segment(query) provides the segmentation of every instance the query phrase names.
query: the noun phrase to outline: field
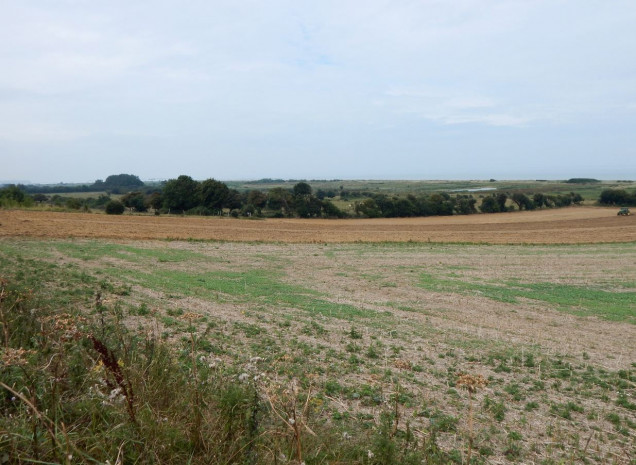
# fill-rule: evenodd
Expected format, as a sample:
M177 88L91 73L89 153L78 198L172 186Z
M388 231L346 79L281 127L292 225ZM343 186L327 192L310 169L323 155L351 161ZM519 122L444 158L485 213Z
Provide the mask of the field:
M58 309L75 310L98 327L116 323L142 341L163 341L176 352L195 379L225 379L251 388L271 415L259 422L258 458L239 463L300 463L297 446L302 440L305 463L423 463L410 459L423 453L427 463L610 463L634 465L636 447L636 222L633 217L616 218L616 209L582 207L538 212L399 220L250 220L0 211L0 272L7 281L22 281ZM150 421L165 418L166 426L178 424L180 412L149 401L138 408L137 429L113 428L111 455L95 447L90 452L113 463L118 450L135 457L134 441L124 435L148 434L142 414L147 410ZM205 404L196 385L191 391L193 403L221 413L225 396ZM193 443L171 448L196 463L200 450ZM105 407L126 418L125 403ZM129 372L137 391L147 385ZM487 382L467 389L466 378ZM217 420L203 416L202 430ZM74 428L66 439L76 445L84 442L73 438ZM99 365L94 359L90 374L98 373ZM233 438L229 431L223 422L222 435ZM0 441L8 441L0 423Z
M244 220L224 218L133 215L111 216L100 214L46 212L11 210L0 210L0 236L41 237L61 238L70 237L124 239L185 239L231 241L252 241L305 243L320 242L441 242L457 242L511 244L528 243L587 243L636 241L636 216L616 217L617 208L582 207L498 214L400 219L351 219L347 220L289 219Z
M440 192L452 193L457 192L471 192L475 195L487 194L491 191L507 192L518 191L526 193L563 194L574 192L581 194L585 199L592 202L597 199L603 189L626 189L631 190L636 188L636 181L604 181L588 183L571 183L555 180L454 180L338 180L310 180L309 183L314 190L332 191L338 193L341 189L350 193L365 192L405 195L409 194L418 195L425 195ZM242 191L256 189L264 191L275 187L291 189L298 180L289 180L285 181L265 182L226 181L229 187Z

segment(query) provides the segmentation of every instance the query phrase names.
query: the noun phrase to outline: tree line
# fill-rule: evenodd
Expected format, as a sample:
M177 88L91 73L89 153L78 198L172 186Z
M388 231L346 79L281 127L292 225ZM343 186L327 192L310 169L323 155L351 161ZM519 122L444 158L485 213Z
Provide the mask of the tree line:
M602 191L599 199L599 203L603 205L622 206L636 206L636 190L629 192L624 189L607 189Z
M64 196L46 191L48 195L36 191L36 187L30 186L13 185L0 189L0 206L31 206L45 203L55 207L79 210L103 209L110 214L120 214L126 211L198 215L215 215L319 218L369 217L367 218L432 216L506 212L513 210L528 210L563 207L580 203L584 200L579 193L556 194L534 193L534 194L498 192L476 198L471 194L436 193L418 196L411 194L402 196L363 191L329 190L313 190L310 184L301 180L291 188L276 187L263 191L257 189L240 192L213 178L198 181L185 174L157 185L147 186L135 175L119 174L107 177L105 181L97 180L91 187L99 186L102 193L97 197L76 198ZM630 192L623 189L605 189L600 195L598 204L623 206L636 205L636 191ZM335 205L333 201L336 197L347 202L346 211ZM120 193L117 200L110 195Z
M133 190L142 188L146 185L138 176L130 174L109 175L105 180L98 179L92 184L70 185L66 184L44 185L16 185L24 192L30 194L42 194L47 193L51 194L74 193L99 192L105 191L111 194L119 194Z
M177 178L168 180L160 190L147 195L140 191L129 192L118 201L113 201L106 205L106 212L116 213L123 212L122 207L142 212L151 208L158 212L203 215L221 215L225 213L234 216L262 216L264 211L268 211L268 216L281 217L334 217L341 218L347 216L328 199L321 199L313 193L311 186L305 182L299 182L291 189L273 188L265 192L254 190L242 192L230 188L224 183L211 178L201 181L197 181L186 175L182 175Z

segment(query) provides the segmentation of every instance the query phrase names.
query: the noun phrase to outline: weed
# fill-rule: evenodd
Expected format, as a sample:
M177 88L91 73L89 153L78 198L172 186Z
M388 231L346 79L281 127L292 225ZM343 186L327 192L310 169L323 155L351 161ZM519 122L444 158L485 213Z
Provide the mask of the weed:
M501 422L504 420L507 409L502 401L497 402L493 400L487 395L484 399L483 406L486 410L490 411L493 416L493 418L499 422Z
M584 411L583 407L574 403L570 401L562 404L556 403L550 406L550 412L565 419L570 420L572 419L571 412L576 412L581 413Z
M527 411L531 411L535 410L539 408L539 406L538 402L534 401L530 402L528 402L525 406L524 410Z
M351 326L351 328L348 334L351 339L362 339L362 334L353 326Z
M473 406L472 397L479 389L483 388L487 385L487 381L480 375L461 374L458 378L456 385L459 386L467 391L469 396L468 430L468 438L467 463L471 464L471 459L474 439L473 422Z

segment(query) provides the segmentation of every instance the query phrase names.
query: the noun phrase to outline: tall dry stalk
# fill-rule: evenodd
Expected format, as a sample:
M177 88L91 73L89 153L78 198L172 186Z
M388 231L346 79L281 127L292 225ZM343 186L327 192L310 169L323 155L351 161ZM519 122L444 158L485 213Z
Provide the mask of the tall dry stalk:
M466 463L470 464L472 453L474 439L473 422L473 394L477 392L477 390L487 386L487 380L481 375L460 374L456 385L468 391L469 401L468 426L468 446Z

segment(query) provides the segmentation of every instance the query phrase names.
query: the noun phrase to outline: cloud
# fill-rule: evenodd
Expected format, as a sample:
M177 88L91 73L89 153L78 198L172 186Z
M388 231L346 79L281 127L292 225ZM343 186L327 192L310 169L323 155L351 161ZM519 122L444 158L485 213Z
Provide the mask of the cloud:
M635 136L618 129L635 124L636 88L636 10L629 0L602 3L591 0L456 0L390 1L386 0L299 2L292 0L274 0L270 2L218 0L113 2L67 1L55 2L6 0L0 7L0 121L5 124L1 137L14 142L16 151L57 139L68 153L81 153L83 137L96 137L106 149L142 154L173 149L185 163L219 153L208 169L230 169L239 160L251 160L253 169L288 166L296 153L319 159L321 166L358 166L356 157L370 154L366 164L383 163L381 151L403 154L402 165L418 166L423 153L495 153L488 140L511 127L518 137L508 143L505 150L524 152L529 136L545 147L557 147L555 134L576 132L574 128L590 128L601 122L616 131L615 140L634 141ZM433 144L430 139L438 132L453 134L452 142ZM582 146L593 146L591 130L578 133ZM169 138L174 144L159 144Z

